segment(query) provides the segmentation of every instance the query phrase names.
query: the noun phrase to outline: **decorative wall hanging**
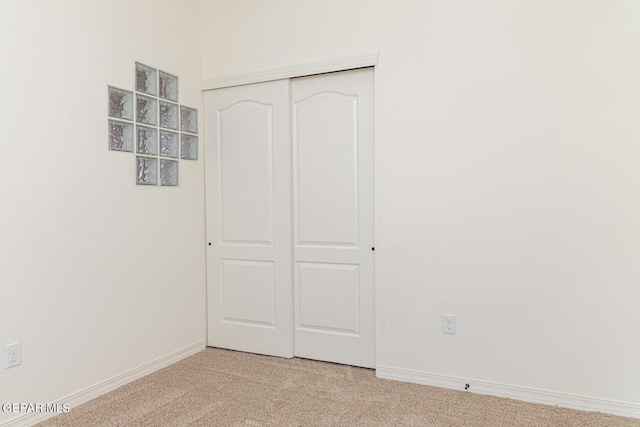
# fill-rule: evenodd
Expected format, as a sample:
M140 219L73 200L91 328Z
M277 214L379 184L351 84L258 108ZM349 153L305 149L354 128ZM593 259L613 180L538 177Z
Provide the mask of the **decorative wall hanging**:
M135 62L135 92L108 86L108 150L135 153L136 184L152 186L177 186L179 182L179 160L198 160L198 110L178 104L179 94L178 77L141 63Z

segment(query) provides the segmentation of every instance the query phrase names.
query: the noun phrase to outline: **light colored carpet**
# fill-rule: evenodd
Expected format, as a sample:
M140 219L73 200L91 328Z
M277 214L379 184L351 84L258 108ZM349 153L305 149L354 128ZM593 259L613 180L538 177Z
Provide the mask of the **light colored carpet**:
M517 426L625 426L640 426L640 420L596 413L584 412L414 384L378 379L372 370L301 359L285 359L209 348L186 359L131 383L40 424L41 427L68 426L480 426L484 427Z

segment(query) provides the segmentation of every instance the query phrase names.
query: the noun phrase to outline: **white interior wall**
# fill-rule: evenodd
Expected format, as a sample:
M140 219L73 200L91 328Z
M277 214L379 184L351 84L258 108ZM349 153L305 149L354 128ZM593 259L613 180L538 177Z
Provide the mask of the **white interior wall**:
M630 404L640 417L640 354L638 302L640 298L640 143L640 49L640 3L630 0L455 1L287 0L202 0L202 66L204 79L380 51L376 77L376 212L377 365L472 382L495 383ZM442 335L440 317L444 312L457 315L457 335Z
M63 1L3 1L0 14L0 73L2 84L0 155L0 264L0 402L49 403L78 392L194 344L205 344L205 298L203 150L198 161L180 161L180 186L169 188L135 186L134 154L108 151L107 139L107 84L134 90L134 60L180 76L180 103L201 109L199 0L157 0ZM4 369L4 345L22 341L22 366ZM0 423L16 415L0 412Z

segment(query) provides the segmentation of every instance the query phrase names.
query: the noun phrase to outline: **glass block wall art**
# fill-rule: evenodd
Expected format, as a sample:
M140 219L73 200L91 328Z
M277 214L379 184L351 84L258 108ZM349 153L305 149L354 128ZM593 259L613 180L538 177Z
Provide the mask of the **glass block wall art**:
M118 151L133 152L133 124L114 120L108 120L108 133L109 149Z
M159 97L176 102L178 102L178 77L170 74L163 71L159 71Z
M178 130L178 104L161 101L159 102L160 114L160 127L171 129Z
M172 160L160 159L160 186L178 186L178 161Z
M135 87L136 91L148 94L153 96L157 96L157 85L158 79L157 75L158 73L156 69L140 63L136 62L135 67L135 71L136 75L135 80Z
M136 183L139 185L158 185L158 159L150 157L144 157L136 156Z
M180 106L180 116L181 130L184 132L197 133L198 129L197 110L184 106Z
M139 122L152 125L157 125L157 99L153 98L143 95L136 93L136 121Z
M134 91L108 86L108 144L109 150L135 153L136 184L150 186L177 186L179 181L179 160L198 160L198 110L179 104L179 81L177 76L139 62L135 62Z
M140 125L136 125L136 153L140 154L151 155L158 155L158 131L156 128L145 126Z
M160 156L165 157L178 158L179 142L179 138L178 133L168 131L160 130Z
M128 120L133 120L133 94L132 92L108 86L108 116Z

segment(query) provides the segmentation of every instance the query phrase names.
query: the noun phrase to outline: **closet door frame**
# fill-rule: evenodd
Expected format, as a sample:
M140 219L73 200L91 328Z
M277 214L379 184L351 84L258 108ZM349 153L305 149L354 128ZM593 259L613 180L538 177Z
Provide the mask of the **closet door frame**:
M320 74L353 70L361 68L377 67L380 52L373 52L368 54L358 55L277 68L250 73L227 76L203 81L201 88L206 91L256 83L264 83L277 80L288 80L299 77L305 77ZM209 259L207 255L207 281L211 280L212 273L209 269ZM207 158L207 146L205 142L204 147L205 153L204 157ZM205 176L208 176L207 166L205 163ZM207 338L209 335L209 325L207 320ZM375 104L375 79L374 81L374 106ZM292 327L291 336L293 341L294 328ZM207 307L207 317L210 316L209 307ZM374 279L374 292L377 293ZM293 298L293 280L291 284ZM210 237L206 237L208 243ZM206 141L206 134L204 140Z

